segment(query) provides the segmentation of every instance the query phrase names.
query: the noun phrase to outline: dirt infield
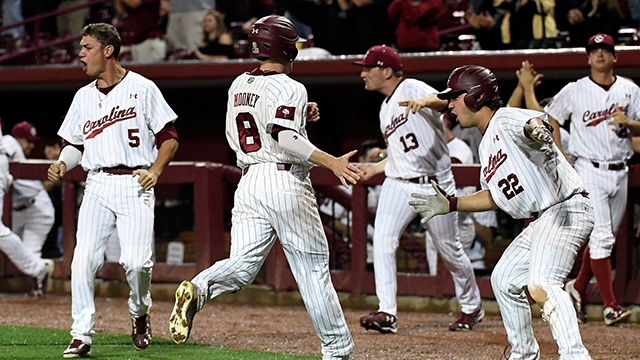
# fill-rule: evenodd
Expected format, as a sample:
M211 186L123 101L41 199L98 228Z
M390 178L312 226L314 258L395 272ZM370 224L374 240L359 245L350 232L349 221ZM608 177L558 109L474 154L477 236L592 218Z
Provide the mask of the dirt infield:
M447 326L454 318L454 314L445 314L418 312L399 312L399 333L387 335L364 331L359 325L358 318L367 311L345 309L345 314L356 344L352 359L424 359L463 360L500 359L507 345L505 333L499 316L489 316L471 332L449 332ZM240 348L290 354L320 355L319 341L313 332L305 309L300 306L258 306L225 304L217 301L209 303L196 317L190 341L221 347ZM30 299L24 295L0 294L0 324L6 324L68 329L71 323L70 308L70 295L50 295L44 299ZM640 324L631 323L607 328L601 321L592 321L581 327L582 336L594 359L640 359L640 348L637 343L640 336ZM125 299L98 297L96 301L97 314L95 330L102 332L130 333L130 323ZM154 337L168 338L168 318L173 304L169 301L155 300L151 314ZM557 349L547 325L537 317L533 320L535 331L541 347L543 359L557 358Z

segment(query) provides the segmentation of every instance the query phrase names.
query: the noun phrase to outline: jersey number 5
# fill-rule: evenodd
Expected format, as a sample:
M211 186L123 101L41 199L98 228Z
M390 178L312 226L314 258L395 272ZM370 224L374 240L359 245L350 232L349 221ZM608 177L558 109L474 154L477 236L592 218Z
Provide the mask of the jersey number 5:
M259 132L254 118L252 114L244 112L245 113L239 113L236 117L236 121L240 146L244 153L249 153L257 151L261 148L261 141Z
M508 200L521 193L524 189L519 183L517 176L511 172L507 177L502 179L498 181L498 185L502 190Z

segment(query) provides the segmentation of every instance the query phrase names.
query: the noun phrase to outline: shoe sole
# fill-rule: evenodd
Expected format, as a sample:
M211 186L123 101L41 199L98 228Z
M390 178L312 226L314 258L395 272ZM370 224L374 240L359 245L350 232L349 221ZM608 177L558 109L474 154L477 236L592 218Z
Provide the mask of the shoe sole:
M574 286L575 280L566 283L565 286L565 291L569 296L570 298L575 311L576 311L576 316L578 324L583 325L581 324L586 324L586 321L580 320L582 319L578 316L578 310L576 307L576 303L580 302L581 305L581 296L579 301L577 296L580 296L578 292L575 288Z
M84 355L72 354L63 354L63 358L84 358L89 357L91 356L91 352L88 352L88 353Z
M625 310L620 316L613 320L607 320L605 317L604 321L605 325L610 326L615 324L626 319L627 318L631 315L631 311L629 310Z
M397 328L385 327L380 326L379 323L372 321L363 321L362 323L361 321L361 326L365 328L367 330L375 330L383 334L391 333L395 333L397 332Z
M178 344L182 344L186 342L190 334L192 319L189 319L187 312L193 302L197 300L195 286L187 281L183 281L179 286L175 293L176 300L169 320L171 337L174 342Z
M480 313L476 319L475 323L469 327L464 326L467 324L457 323L456 322L457 326L453 326L454 324L450 325L449 328L450 331L471 331L476 324L481 323L485 316L485 312L483 308Z

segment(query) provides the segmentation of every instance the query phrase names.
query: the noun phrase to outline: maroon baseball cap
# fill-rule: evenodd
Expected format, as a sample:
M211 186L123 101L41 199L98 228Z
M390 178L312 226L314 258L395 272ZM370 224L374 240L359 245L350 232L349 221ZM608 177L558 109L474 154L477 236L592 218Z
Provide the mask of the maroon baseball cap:
M385 45L378 45L370 48L365 55L363 60L359 61L354 61L353 64L356 65L368 67L383 67L381 68L390 67L394 71L402 71L402 62L400 57L394 49Z
M17 124L12 128L11 135L15 138L20 138L25 139L29 141L39 141L42 139L37 136L37 132L33 124L26 121L24 121Z
M598 33L590 38L586 46L586 50L588 54L593 50L599 48L603 48L608 50L615 54L615 44L613 39L610 35L602 33Z

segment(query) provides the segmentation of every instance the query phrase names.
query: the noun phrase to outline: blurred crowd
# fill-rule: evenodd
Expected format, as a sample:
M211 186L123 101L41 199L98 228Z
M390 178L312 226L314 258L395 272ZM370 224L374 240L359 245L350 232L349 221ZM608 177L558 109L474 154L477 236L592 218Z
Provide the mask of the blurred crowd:
M18 47L28 47L34 38L41 40L77 36L84 25L93 22L107 22L117 27L123 38L122 61L146 62L187 59L218 60L248 57L247 33L256 19L269 14L279 14L289 17L296 25L300 34L309 40L301 48L300 57L315 58L333 55L364 54L372 45L387 44L402 52L423 52L443 50L486 50L584 47L588 38L597 33L607 33L619 44L637 44L640 15L640 0L172 0L108 0L104 1L70 0L0 0L2 4L2 28L44 14L59 11L57 15L5 29L0 35L0 48L7 52ZM71 40L57 57L53 55L49 62L72 62L77 51L77 41Z

